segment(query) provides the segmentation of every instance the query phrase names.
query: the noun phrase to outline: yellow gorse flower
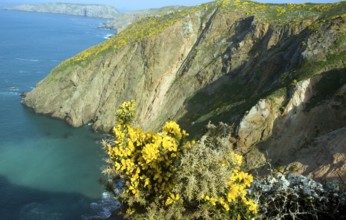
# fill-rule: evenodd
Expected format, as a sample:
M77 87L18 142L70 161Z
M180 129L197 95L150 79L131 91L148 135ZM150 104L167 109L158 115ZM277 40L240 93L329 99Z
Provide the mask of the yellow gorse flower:
M157 159L159 155L159 150L157 145L153 144L146 144L143 149L142 155L147 164L148 163L152 162L152 161Z
M180 199L180 195L178 194L173 194L171 193L169 197L167 199L165 203L166 207L167 206L179 200Z
M179 125L175 122L173 121L169 121L168 123L167 121L163 127L163 132L164 132L170 135L176 139L177 140L179 141L183 138L181 137L187 136L187 135L186 131L180 129Z
M168 151L173 151L173 152L177 151L177 146L178 148L176 141L177 140L173 138L168 136L165 136L162 140L162 145L163 149L167 150Z

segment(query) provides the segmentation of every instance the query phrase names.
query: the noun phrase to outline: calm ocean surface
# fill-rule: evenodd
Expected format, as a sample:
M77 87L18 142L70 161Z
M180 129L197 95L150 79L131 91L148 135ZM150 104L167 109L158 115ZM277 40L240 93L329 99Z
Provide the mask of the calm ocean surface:
M104 37L113 31L96 28L104 21L97 19L61 15L8 11L0 10L0 220L18 220L81 219L81 216L91 212L90 203L100 199L103 191L102 187L98 182L101 167L103 163L103 152L99 141L101 136L90 131L88 127L76 129L71 128L63 122L39 115L34 114L21 104L20 92L29 91L42 79L60 62L95 44L104 41Z

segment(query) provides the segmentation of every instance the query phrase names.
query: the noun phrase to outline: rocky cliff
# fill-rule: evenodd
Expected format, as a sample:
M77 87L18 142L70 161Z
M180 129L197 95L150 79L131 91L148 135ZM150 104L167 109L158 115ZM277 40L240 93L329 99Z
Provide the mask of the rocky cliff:
M209 121L216 124L222 121L228 124L226 130L222 128L217 135L221 144L232 144L234 149L246 155L249 166L253 168L262 166L266 158L270 159L275 166L290 166L295 163L298 171L318 177L346 177L345 148L346 98L346 2L331 4L319 5L312 4L288 5L261 4L248 1L231 1L229 5L215 2L188 8L181 8L162 16L146 17L133 24L116 36L101 44L87 50L60 64L25 97L24 103L38 112L63 119L73 126L80 126L91 122L96 130L109 131L115 123L114 111L123 101L133 99L138 103L136 124L148 129L157 129L168 119L176 120L196 137L203 134Z
M69 3L48 3L44 4L34 4L20 5L8 8L5 9L9 10L13 10L26 11L37 12L52 13L72 15L89 17L93 17L110 19L114 17L120 13L114 7L102 5L75 4Z

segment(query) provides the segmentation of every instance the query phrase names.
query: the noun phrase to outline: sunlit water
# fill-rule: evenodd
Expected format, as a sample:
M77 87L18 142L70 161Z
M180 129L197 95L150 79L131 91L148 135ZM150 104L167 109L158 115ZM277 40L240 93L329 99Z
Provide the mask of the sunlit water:
M81 216L91 211L89 207L91 202L100 199L104 188L98 183L104 155L100 143L100 135L92 132L88 127L76 129L70 127L61 121L35 114L21 104L20 93L30 90L60 62L95 44L105 40L104 36L113 32L96 28L104 21L98 19L94 19L71 16L8 11L0 10L0 219L5 220L30 219L34 220L63 219L81 219Z

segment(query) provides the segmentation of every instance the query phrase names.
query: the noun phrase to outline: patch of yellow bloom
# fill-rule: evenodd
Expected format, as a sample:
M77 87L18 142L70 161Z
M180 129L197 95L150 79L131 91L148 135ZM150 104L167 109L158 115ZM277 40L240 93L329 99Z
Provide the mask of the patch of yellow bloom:
M248 206L249 211L254 212L252 213L257 213L258 211L258 204L255 203L254 200L247 200L246 198L242 198L242 202L247 206Z
M231 154L231 158L233 158L233 165L237 168L239 168L241 166L243 158L241 155L237 154L232 151L229 153Z
M163 132L173 137L177 140L180 141L183 136L187 137L187 133L184 131L185 130L181 131L179 126L176 122L172 121L169 121L168 123L167 121L163 127Z
M132 128L131 123L135 114L135 103L133 101L123 103L116 112L117 120L117 125L112 129L115 136L114 146L108 143L103 143L109 157L110 168L125 181L126 188L123 193L139 198L145 198L149 196L158 195L163 198L167 198L161 200L162 204L168 205L179 200L180 195L171 193L174 186L174 173L177 168L174 167L183 151L190 148L195 143L183 140L189 135L185 131L180 128L178 124L172 121L167 122L163 127L162 132L157 133L151 132L144 132L141 128Z
M154 143L149 143L144 146L142 153L144 159L146 163L148 163L152 162L152 161L157 159L159 155L159 150L158 145L152 144Z
M165 203L166 207L167 206L177 201L179 201L180 197L180 195L178 194L170 194L170 195L167 199Z
M122 103L120 107L115 112L118 125L119 126L123 125L128 127L129 123L131 123L135 115L135 110L136 106L134 101L130 101L132 102L126 102ZM125 135L125 132L124 134L121 135ZM117 135L116 137L118 137ZM119 133L118 134L119 136Z

